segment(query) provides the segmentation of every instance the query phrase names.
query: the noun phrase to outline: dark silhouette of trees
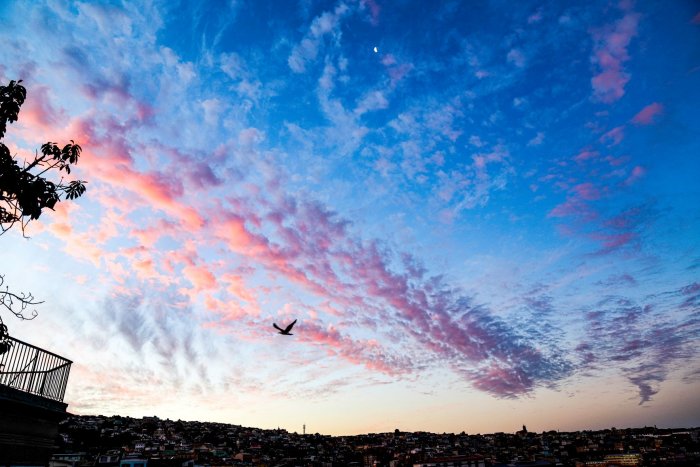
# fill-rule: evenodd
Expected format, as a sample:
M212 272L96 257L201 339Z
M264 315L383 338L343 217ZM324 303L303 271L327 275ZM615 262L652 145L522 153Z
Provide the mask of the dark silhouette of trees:
M85 181L80 180L64 181L63 175L70 175L72 165L77 164L82 148L72 140L62 147L53 142L42 144L40 153L36 152L32 160L19 161L2 141L7 129L7 125L17 121L21 107L26 97L26 90L20 81L11 81L5 86L0 85L0 237L13 227L19 226L24 237L26 227L31 221L39 218L45 209L53 210L56 204L64 199L72 200L81 196L85 191ZM30 293L13 293L4 283L5 277L0 274L0 309L5 309L21 319L32 319L38 314L33 309L30 315L26 315L27 309L44 302L39 301ZM0 315L0 329L4 330L0 340L8 334Z
M0 141L0 236L19 222L23 233L26 226L31 220L38 219L45 208L52 209L62 199L74 199L85 193L85 181L76 180L65 183L62 177L57 184L42 176L52 171L70 173L72 165L77 164L82 148L72 141L61 148L55 142L47 142L41 146L41 155L37 153L32 161L21 166L11 155L7 146ZM26 89L18 82L12 81L6 86L0 86L0 140L4 137L8 124L17 120L20 108L26 97Z

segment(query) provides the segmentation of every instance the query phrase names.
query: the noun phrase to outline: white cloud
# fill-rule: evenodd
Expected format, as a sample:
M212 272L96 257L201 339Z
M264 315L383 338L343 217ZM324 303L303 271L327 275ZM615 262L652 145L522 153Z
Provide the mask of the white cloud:
M364 95L364 96L360 101L354 111L357 116L361 115L369 111L384 109L388 107L389 103L384 94L380 91L370 91Z
M337 41L341 35L339 28L341 19L350 12L350 8L341 1L332 12L328 11L323 13L312 21L309 30L302 40L293 47L288 59L288 64L291 70L296 73L301 73L305 72L307 63L314 61L317 57L325 35L333 35Z
M216 98L207 99L202 102L201 105L204 111L204 119L207 124L214 126L218 124L219 116L222 110L222 104L220 100Z
M537 146L542 144L545 136L543 132L538 132L535 137L534 137L526 144L529 146Z
M507 62L511 63L520 68L524 67L526 62L525 57L521 51L517 49L511 49L507 55Z

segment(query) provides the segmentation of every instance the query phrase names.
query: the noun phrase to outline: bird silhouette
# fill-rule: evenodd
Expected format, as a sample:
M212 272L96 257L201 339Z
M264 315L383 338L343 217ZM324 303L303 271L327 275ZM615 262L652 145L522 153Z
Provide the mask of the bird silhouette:
M292 328L295 324L297 321L296 319L284 329L280 328L276 323L273 323L273 327L279 331L279 334L286 335L294 335L290 333L290 332Z

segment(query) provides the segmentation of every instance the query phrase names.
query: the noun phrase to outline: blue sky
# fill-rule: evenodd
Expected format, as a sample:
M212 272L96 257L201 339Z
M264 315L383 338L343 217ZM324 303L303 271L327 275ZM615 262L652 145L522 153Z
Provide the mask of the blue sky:
M76 140L85 149L75 175L88 181L88 193L75 203L66 202L30 226L28 241L16 231L3 236L2 271L12 289L29 290L46 301L36 321L20 322L3 316L12 334L75 360L66 401L75 413L113 413L220 421L297 430L305 422L314 431L335 434L400 429L479 432L516 430L523 422L533 429L571 429L650 424L681 426L700 424L698 378L700 232L698 178L699 169L700 11L694 2L394 2L349 0L334 2L215 2L5 3L0 12L3 23L0 79L23 79L29 93L18 122L9 128L5 143L22 158L46 141ZM298 320L293 338L276 335L270 324Z

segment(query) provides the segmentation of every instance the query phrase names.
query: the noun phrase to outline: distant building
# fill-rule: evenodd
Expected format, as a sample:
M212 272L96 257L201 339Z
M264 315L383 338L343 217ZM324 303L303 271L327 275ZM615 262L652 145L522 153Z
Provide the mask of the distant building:
M148 459L136 457L134 458L125 458L120 461L119 467L147 467Z
M97 457L95 464L96 467L117 467L120 465L121 455L119 451L113 450L115 451L108 451L107 453L101 454Z
M453 456L449 457L441 457L432 459L418 463L414 463L412 467L485 467L486 465L483 458L476 456Z
M49 462L49 467L75 467L84 461L86 457L86 453L82 452L78 453L72 453L54 454L51 458Z
M617 466L637 466L641 464L642 458L640 454L633 453L629 454L616 454L606 455L604 459L608 467Z
M518 436L523 437L527 436L528 432L525 424L522 426L522 430L517 431L516 434Z

